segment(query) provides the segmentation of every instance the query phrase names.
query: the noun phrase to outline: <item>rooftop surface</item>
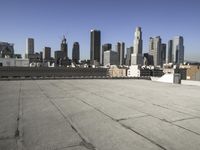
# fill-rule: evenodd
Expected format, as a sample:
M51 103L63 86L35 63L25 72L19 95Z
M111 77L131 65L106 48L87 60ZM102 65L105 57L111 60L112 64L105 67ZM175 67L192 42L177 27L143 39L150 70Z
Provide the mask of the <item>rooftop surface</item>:
M38 80L31 80L27 81L0 81L0 150L96 150L189 150L199 150L200 146L200 87L196 86L177 85L160 83L142 80Z

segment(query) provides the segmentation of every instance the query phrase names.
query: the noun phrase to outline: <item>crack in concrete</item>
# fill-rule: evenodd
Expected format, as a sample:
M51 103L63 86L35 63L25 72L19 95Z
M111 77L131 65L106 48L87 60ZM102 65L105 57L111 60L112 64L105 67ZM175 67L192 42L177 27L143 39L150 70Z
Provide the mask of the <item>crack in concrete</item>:
M123 127L135 133L140 136L141 136L152 143L153 144L159 147L164 150L168 150L154 141L148 138L136 131L135 131L132 129L122 124L117 120L115 119L103 112L99 109L95 107L90 104L79 98L74 96L75 98L81 101L87 105L91 107L102 114L106 116L112 120L118 123ZM97 95L96 93L91 92L89 93L94 94L100 97L106 98L105 97ZM147 117L148 116L152 116L150 115L145 113ZM86 92L88 91L84 90L82 91L86 91ZM60 87L59 88L62 90Z
M141 136L153 144L154 144L160 148L164 150L168 150L167 149L154 141L143 135L129 127L121 123L120 122L121 126L122 126L128 130L132 131L132 132L136 133L136 134Z
M123 127L135 133L140 136L141 136L152 143L153 144L159 147L164 150L168 150L166 148L160 145L154 141L150 139L136 131L132 129L127 126L123 125L125 124L120 123L120 121L118 121L110 116L106 114L97 108L80 99L81 101L93 108L104 115L108 117L112 120L118 123ZM149 116L147 115L145 116L141 116L144 117Z
M171 124L173 125L188 131L193 133L199 136L200 136L200 133L198 133L189 129L183 127L179 125L172 123Z
M130 117L118 119L116 121L118 122L127 120L131 119L135 119L139 118L148 117L150 115L145 115L141 116L135 117Z
M36 83L37 85L41 91L43 95L47 97L50 103L54 106L64 119L66 121L70 124L71 128L76 132L81 139L83 141L79 144L87 148L88 149L93 150L97 150L93 144L89 142L89 140L82 134L81 133L78 129L78 128L75 127L75 124L73 124L72 120L66 116L65 115L61 108L53 101L54 100L50 98L40 86L36 81ZM51 85L56 87L60 89L60 87L53 85L55 84L50 83Z
M76 147L81 146L80 144L78 145L72 145L64 147L53 149L56 150L62 150L68 148L72 148Z
M143 112L139 110L136 111L146 114L146 116L150 116L154 118L156 118L160 120L171 124L181 128L188 131L193 133L197 135L200 135L200 134L190 130L177 125L172 123L173 122L167 121L169 120L159 118L145 112ZM112 120L117 122L123 126L123 127L125 126L121 124L120 121L117 120L106 114L97 108L88 103L83 100L79 98L74 96L77 99L88 105L99 112L108 117ZM153 143L160 147L160 145L150 139L149 139L143 135L139 133L138 132L133 130L133 129L130 128L128 129L143 137ZM97 96L104 98L115 103L117 103L109 98L105 97L93 92L89 92L90 93ZM76 87L79 89L83 91L88 92L87 90L83 89L79 87ZM161 107L162 107L162 108L171 110L171 109L163 107L163 106L159 105L157 106ZM64 90L62 89L61 89L57 84L56 87L57 87L61 90ZM72 86L75 86L71 84L69 84ZM165 150L167 149L163 147L164 149ZM139 100L137 101L141 101L141 102L143 101ZM181 113L183 112L178 112ZM174 111L173 109L172 111ZM186 112L185 114L187 114Z
M168 121L168 120L157 117L154 116L148 113L141 111L137 109L136 109L137 111L145 114L148 116L151 116L152 117L160 120L171 124L183 129L193 133L199 136L200 136L200 134L198 133L183 127L175 124L172 122ZM109 101L116 103L116 102L109 98L105 97L93 92L90 92L86 90L79 87L77 87L75 88L77 88L83 91L88 92L94 95L104 98ZM172 109L170 109L166 107L156 104L154 104L155 106L156 105L165 109L171 110L177 112L182 113L184 112L176 111ZM102 110L96 109L98 111L102 113L108 117L115 121L116 121L118 120L114 119L110 116L101 111ZM135 100L142 102L144 101L137 99L136 99ZM78 99L85 103L84 101L76 97ZM186 114L192 116L191 114L185 113L183 114ZM88 104L91 105L89 106L95 109L92 105ZM76 86L70 84L70 85L75 87ZM58 85L57 87L62 90ZM194 118L198 118L200 117L196 117ZM120 95L123 96L125 95ZM151 104L153 105L152 103Z
M199 117L190 117L186 118L180 119L170 122L173 123L174 123L187 120L196 119L198 118L199 120Z
M22 88L22 84L20 80L20 85L18 99L18 110L17 123L17 127L15 131L15 137L17 145L17 149L20 150L24 149L23 148L22 141L23 133L21 120L23 115L22 104L21 94Z
M186 115L198 117L199 116L195 116L194 114L187 113L179 110L176 110L172 108L172 109L158 104L152 103L152 105L162 108L172 111L177 112L182 114L186 114Z

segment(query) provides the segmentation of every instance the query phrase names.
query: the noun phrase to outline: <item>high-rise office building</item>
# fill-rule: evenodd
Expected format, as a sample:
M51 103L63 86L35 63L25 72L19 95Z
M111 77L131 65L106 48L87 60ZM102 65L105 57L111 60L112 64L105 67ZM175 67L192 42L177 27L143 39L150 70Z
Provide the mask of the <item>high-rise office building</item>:
M166 62L171 63L173 62L172 59L173 61L172 57L173 45L173 40L169 40L168 45L168 61Z
M161 65L163 68L163 64L167 63L166 62L166 44L162 43L161 46Z
M118 55L119 59L118 57L119 63L119 65L124 65L124 61L125 63L124 58L125 44L124 42L117 42L116 49L117 53L118 51Z
M143 57L144 56L143 60L144 58L144 64L145 66L149 66L153 65L153 56L148 53L144 53Z
M134 40L134 44L133 48L134 46L134 51L132 55L131 56L131 65L141 65L143 64L142 53L142 48L143 50L142 44L143 46L142 34L141 27L136 27Z
M131 64L131 56L133 53L133 47L129 47L131 48L127 48L126 57L126 63L124 63L128 66L132 65Z
M104 66L117 65L119 65L119 56L118 52L110 50L109 51L105 51L104 54Z
M63 51L63 55L65 55L62 57L67 58L68 58L68 48L67 41L65 36L64 35L61 43L61 51Z
M47 61L50 60L51 56L51 48L49 47L44 47L43 55L43 59Z
M100 58L101 50L100 52L101 48L101 32L98 30L91 30L91 34L90 37L91 35L90 46L90 60L92 65L99 65L100 63Z
M33 38L30 38L26 39L26 49L25 56L27 59L30 54L34 54L34 39Z
M184 41L182 36L177 36L173 38L173 47L172 45L173 49L172 54L173 63L175 64L179 64L184 63Z
M174 40L170 40L168 44L168 63L179 64L184 63L184 40L182 36L177 36L172 39Z
M72 61L77 64L78 64L80 59L80 47L78 42L74 42L72 52Z
M149 47L149 53L152 57L153 55L153 65L156 66L160 66L161 64L161 40L160 36L158 36L153 38L151 37L150 36Z
M111 50L112 48L112 44L108 43L105 43L107 44L102 45L102 56L101 61L102 59L102 65L104 65L104 52L107 51Z
M0 58L10 57L10 58L14 57L14 44L5 42L0 42Z

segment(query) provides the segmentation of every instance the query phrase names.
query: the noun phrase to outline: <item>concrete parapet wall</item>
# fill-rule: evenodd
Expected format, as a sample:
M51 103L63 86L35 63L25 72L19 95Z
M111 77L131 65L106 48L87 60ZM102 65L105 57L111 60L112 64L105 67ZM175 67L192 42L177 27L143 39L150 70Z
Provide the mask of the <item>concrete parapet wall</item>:
M106 77L108 74L108 70L104 68L73 68L57 67L53 68L43 67L38 67L34 68L28 67L0 67L0 78L5 77L95 77L93 76L102 77Z

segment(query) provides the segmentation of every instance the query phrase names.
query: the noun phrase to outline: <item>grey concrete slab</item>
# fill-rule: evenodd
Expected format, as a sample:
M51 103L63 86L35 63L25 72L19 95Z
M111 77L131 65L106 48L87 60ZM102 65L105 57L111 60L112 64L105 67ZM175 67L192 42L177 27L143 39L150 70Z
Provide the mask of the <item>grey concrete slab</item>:
M194 150L198 150L200 146L200 136L181 128L178 127L170 123L148 116L149 117L144 117L140 118L130 119L122 121L120 122L123 124L128 127L144 136L158 144L162 146L168 150L189 150L187 149Z
M197 133L200 134L200 118L195 118L193 119L183 120L172 123L178 125L189 130Z
M168 121L174 121L187 118L189 118L193 115L182 113L180 113L179 110L175 110L156 106L157 102L155 104L151 102L151 98L148 97L153 95L149 94L149 95L144 94L144 90L150 87L145 85L146 84L150 84L151 82L150 81L144 82L146 81L141 81L141 83L143 83L145 88L142 90L139 89L143 87L141 84L139 86L140 88L134 92L134 90L130 89L130 85L131 86L134 88L138 87L138 85L136 86L131 85L130 82L125 81L121 80L115 82L111 80L106 82L110 82L114 84L118 83L119 85L120 81L122 81L126 83L126 84L123 84L123 86L127 86L127 84L129 85L129 89L124 88L124 90L120 89L120 90L124 91L129 91L129 94L123 95L121 95L114 90L110 90L113 89L119 88L119 86L111 85L115 88L106 87L112 84L107 84L106 86L99 84L101 81L97 80L98 83L86 80L86 84L82 84L78 83L71 86L72 87L82 89L82 94L79 95L79 97L85 97L88 101L91 94L99 96L104 100L110 100L110 101L118 103L127 107L129 107L129 109L135 110L141 113L145 113ZM136 96L134 97L130 97L131 93L140 93L142 94L136 94ZM64 84L63 81L61 84L56 85L61 87L65 85ZM138 95L142 95L143 99L140 99ZM154 99L158 99L157 95ZM89 90L87 87L90 85L90 86ZM98 90L96 90L96 87L98 87ZM79 80L75 82L80 82ZM164 85L164 89L165 87L167 85ZM92 86L94 90L90 90L92 89ZM161 113L156 113L159 111ZM104 79L102 82L105 82ZM155 88L151 88L154 89L155 92ZM159 102L158 105L160 105ZM137 80L136 83L138 82Z
M37 93L37 97L33 98L32 96L28 97L29 93L29 91L25 91L27 92L25 98L23 95L21 96L23 103L23 117L22 121L23 131L23 145L25 149L35 150L36 149L58 149L75 145L79 145L80 144L82 140L77 133L73 130L71 126L53 105L47 97L45 97L41 91ZM24 93L23 89L29 89L29 87L33 88L35 85L36 90L38 89L37 85L33 83L34 84L26 85L21 84L23 85L22 93Z
M145 116L146 114L139 112L134 109L130 109L130 108L124 106L112 101L106 100L108 99L103 99L102 97L92 94L88 94L87 97L78 97L82 100L93 107L99 110L105 114L116 120L124 119L129 118L136 117Z
M181 150L185 148L194 149L199 147L199 121L196 117L200 117L200 106L199 87L180 85L166 84L142 80L43 80L35 81L1 81L0 82L0 149L9 149L16 148L16 141L19 137L25 149L36 149L40 150L49 149L83 150L87 149L83 143L83 139L95 147L100 150L110 150L121 149L126 150L131 149L159 149L163 147L170 149ZM17 127L18 103L19 97L22 103L21 106L22 115L20 119L20 136L16 139L14 135ZM20 94L20 82L22 83ZM143 115L149 115L149 117L143 117ZM124 119L123 124L120 119ZM169 121L168 123L163 120Z
M84 113L82 112L93 110L93 108L87 105L74 97L69 99L64 98L66 99L53 99L53 100L56 104L57 105L61 108L63 113L67 116L72 116L80 113Z
M173 121L186 118L190 118L191 116L191 115L178 112L178 111L173 110L161 107L154 104L152 104L142 101L138 100L135 98L130 98L125 96L121 96L116 94L110 94L104 93L102 96L105 98L109 99L109 100L118 102L118 103L127 107L133 110L135 110L139 112L143 113L157 117L161 119L164 119L168 121ZM148 98L147 96L146 99Z
M86 135L89 140L97 149L104 150L131 150L135 149L140 150L148 149L149 150L154 149L152 150L161 149L159 147L142 137L135 133L130 131L123 127L117 122L116 122L105 116L101 113L95 110L85 112L75 115L72 116L71 119L76 125L77 129L82 133L80 134Z
M9 139L5 140L0 140L0 149L3 150L17 150L17 146L16 141L15 139Z
M6 82L2 82L4 83L0 84L0 138L14 138L17 126L18 108L19 90L20 86L20 82L8 82L6 85Z

